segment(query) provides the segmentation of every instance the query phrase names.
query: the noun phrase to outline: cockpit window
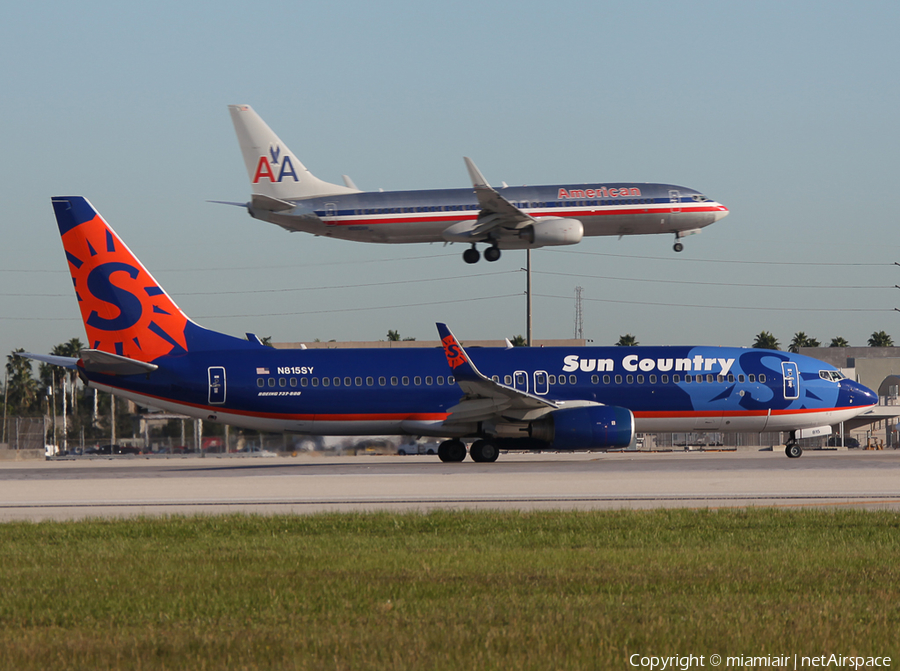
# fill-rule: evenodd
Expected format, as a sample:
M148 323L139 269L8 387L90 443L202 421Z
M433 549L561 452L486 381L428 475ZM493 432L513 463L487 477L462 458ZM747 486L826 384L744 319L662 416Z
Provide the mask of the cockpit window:
M819 372L819 378L830 381L838 382L846 377L840 372L838 371L829 371L823 370Z
M704 195L700 194L694 194L692 197L693 200L697 202L706 202L710 200L709 198Z

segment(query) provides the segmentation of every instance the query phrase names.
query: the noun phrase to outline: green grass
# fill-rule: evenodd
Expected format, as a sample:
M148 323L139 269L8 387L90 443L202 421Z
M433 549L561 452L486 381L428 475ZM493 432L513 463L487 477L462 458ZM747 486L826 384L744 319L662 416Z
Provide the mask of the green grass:
M752 511L669 511L390 514L386 513L263 517L236 516L0 525L0 669L130 668L156 669L625 669L629 654L814 655L835 653L891 656L897 668L900 655L900 514L886 512Z

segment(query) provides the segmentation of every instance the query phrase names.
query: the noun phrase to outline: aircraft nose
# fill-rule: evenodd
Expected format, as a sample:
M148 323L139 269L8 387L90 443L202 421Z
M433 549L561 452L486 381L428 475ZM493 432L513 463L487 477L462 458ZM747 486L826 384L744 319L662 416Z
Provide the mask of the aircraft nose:
M718 221L725 217L729 214L729 209L725 206L717 203L717 208L714 213L715 221Z
M838 405L842 407L866 407L878 404L878 395L873 391L860 383L850 380L844 380L840 381L840 392Z

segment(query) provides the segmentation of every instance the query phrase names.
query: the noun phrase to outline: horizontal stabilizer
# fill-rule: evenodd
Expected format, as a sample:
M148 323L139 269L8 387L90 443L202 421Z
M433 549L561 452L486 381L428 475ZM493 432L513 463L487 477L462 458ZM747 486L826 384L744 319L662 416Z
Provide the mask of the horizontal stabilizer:
M295 205L287 201L272 197L258 194L252 194L251 206L254 210L258 210L274 212L279 212L294 209Z
M44 363L59 366L70 369L75 369L78 361L78 357L71 357L51 355L34 354L26 352L13 352L17 355Z
M80 352L85 371L110 375L134 375L150 373L158 369L157 365L94 349L87 349Z

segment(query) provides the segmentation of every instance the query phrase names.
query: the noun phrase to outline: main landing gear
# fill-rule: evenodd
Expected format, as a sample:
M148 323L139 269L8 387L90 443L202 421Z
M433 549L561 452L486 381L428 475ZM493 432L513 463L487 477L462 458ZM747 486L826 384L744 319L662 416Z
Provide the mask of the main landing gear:
M471 264L477 263L481 256L473 242L471 248L464 251L463 258L466 263ZM496 245L492 245L484 250L484 257L486 261L491 262L497 261L501 255L500 249Z
M461 441L453 439L442 442L439 446L438 451L438 456L442 462L462 462L466 456L466 445Z
M499 455L499 449L496 443L490 440L476 440L469 449L469 454L473 461L480 463L490 463L496 461ZM461 441L456 439L452 439L442 442L438 449L438 455L442 462L462 462L466 456L466 445Z

